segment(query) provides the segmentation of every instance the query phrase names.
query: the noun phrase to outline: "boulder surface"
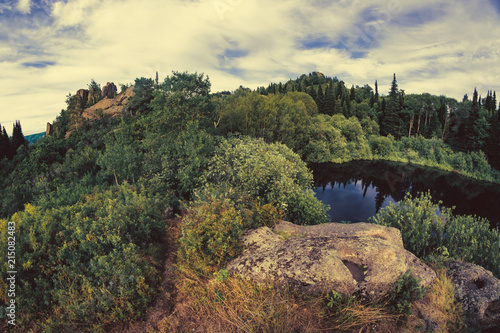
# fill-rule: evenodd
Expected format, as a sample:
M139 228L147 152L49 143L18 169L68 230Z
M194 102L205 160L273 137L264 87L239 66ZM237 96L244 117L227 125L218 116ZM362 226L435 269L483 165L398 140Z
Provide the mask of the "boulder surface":
M447 274L451 277L456 288L456 297L463 305L466 312L467 319L470 325L481 330L496 329L500 330L500 280L494 277L492 273L480 266L469 263L461 263L453 260L448 266L449 270Z
M325 293L335 290L345 295L359 294L373 300L383 296L392 290L394 284L408 269L419 279L422 286L430 285L436 278L435 272L404 248L399 230L374 224L362 223L349 224L331 223L315 226L299 226L286 222L281 222L272 231L268 226L249 231L242 236L244 247L243 253L228 264L227 268L230 273L237 274L249 279L295 288L307 293Z

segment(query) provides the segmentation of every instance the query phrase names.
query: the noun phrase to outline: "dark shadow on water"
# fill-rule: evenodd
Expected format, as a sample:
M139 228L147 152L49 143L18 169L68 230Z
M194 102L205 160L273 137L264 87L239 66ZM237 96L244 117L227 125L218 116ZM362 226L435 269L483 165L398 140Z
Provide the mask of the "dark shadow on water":
M331 205L330 215L333 222L344 221L350 221L354 222L367 221L368 217L375 215L381 208L387 206L392 202L396 202L402 200L408 191L415 197L419 193L429 191L434 201L443 201L443 206L450 207L455 206L454 214L467 215L475 215L487 218L493 227L500 222L500 185L476 180L466 177L455 172L449 172L437 169L393 162L375 161L356 161L348 163L336 164L332 163L310 164L313 171L316 196L323 202Z

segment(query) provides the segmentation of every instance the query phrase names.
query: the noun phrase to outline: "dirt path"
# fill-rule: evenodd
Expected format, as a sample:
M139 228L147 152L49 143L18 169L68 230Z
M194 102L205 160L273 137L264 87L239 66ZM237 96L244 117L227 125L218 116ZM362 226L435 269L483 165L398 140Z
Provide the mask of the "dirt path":
M153 308L147 313L144 321L139 322L132 324L125 324L114 328L109 331L111 333L141 333L151 331L157 329L157 323L170 314L174 310L176 295L176 288L173 280L174 274L173 267L176 262L177 242L180 231L180 218L166 219L167 227L167 245L166 256L164 262L162 278L162 285L163 291L157 300Z

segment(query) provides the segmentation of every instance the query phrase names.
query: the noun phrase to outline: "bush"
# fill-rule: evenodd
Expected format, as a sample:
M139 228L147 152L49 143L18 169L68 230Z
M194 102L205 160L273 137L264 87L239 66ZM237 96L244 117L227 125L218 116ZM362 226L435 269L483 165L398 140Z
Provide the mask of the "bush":
M240 202L233 197L240 195L235 191L230 189L225 193L218 193L211 189L205 189L191 205L187 213L182 220L182 236L180 240L179 251L181 262L197 272L203 274L213 273L221 269L229 261L239 255L241 246L240 238L246 230L263 226L273 226L281 217L281 211L269 204L262 205L259 201L252 201Z
M382 156L389 156L394 150L393 144L391 139L387 137L383 136L371 136L370 139L370 145L372 150L374 154Z
M242 196L254 199L258 199L261 204L269 204L279 207L286 207L285 218L291 222L313 224L327 222L326 214L327 208L316 199L312 191L307 191L312 185L312 174L300 157L283 144L267 144L261 139L257 139L233 137L222 141L217 149L205 175L205 185L209 187L228 188L235 190Z
M74 205L43 209L28 204L23 212L16 213L12 218L16 225L18 285L17 297L21 311L17 319L18 325L25 328L34 325L34 329L43 327L44 331L60 331L77 325L80 331L99 331L105 325L125 320L134 320L143 315L155 296L160 282L159 268L160 254L160 244L163 238L165 227L155 203L129 188L121 187L116 190L111 190L86 196ZM0 228L2 236L6 234L7 224L5 220L1 220ZM0 296L1 308L8 298L3 292ZM7 237L1 237L0 244L5 250ZM4 276L8 268L3 263L0 273ZM1 288L5 290L5 282L1 281Z
M387 300L388 301L387 306L393 311L399 314L403 315L403 322L412 314L411 306L414 301L422 299L425 293L425 289L420 286L418 279L411 274L411 271L406 271L396 282L393 291L388 295Z
M397 206L393 204L380 210L375 217L370 218L369 222L397 228L401 231L404 244L406 249L421 257L441 249L447 249L450 257L463 259L482 266L492 271L496 276L500 276L500 232L496 229L490 230L488 220L470 216L455 216L451 209L438 207L442 202L433 203L430 194L422 194L418 197L413 198L408 192L405 197Z

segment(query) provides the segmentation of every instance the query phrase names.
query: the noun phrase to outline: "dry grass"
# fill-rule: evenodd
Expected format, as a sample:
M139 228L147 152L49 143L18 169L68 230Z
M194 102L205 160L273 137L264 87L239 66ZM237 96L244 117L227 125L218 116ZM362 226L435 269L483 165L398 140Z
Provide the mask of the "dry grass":
M414 315L410 318L409 325L414 327L418 325L422 325L423 320L416 318L416 314L420 317L427 318L431 320L438 325L437 332L459 332L467 329L464 319L464 311L461 305L455 298L455 288L451 280L446 273L446 268L438 268L436 271L438 279L431 287L422 300L414 303Z
M177 282L178 292L177 304L172 314L157 323L157 327L148 332L288 332L400 332L397 323L398 315L391 313L384 307L365 304L357 300L344 304L338 309L326 307L326 297L304 297L282 288L276 288L270 285L258 283L235 277L227 277L223 274L216 275L212 278L201 278L187 268L178 267L179 278Z
M236 277L203 279L187 271L181 272L182 278L178 285L178 300L176 308L172 314L158 323L158 329L152 332L184 332L188 331L203 332L311 332L318 331L318 324L321 320L322 308L321 300L305 300L295 299L290 292L282 291L265 284L260 284Z

